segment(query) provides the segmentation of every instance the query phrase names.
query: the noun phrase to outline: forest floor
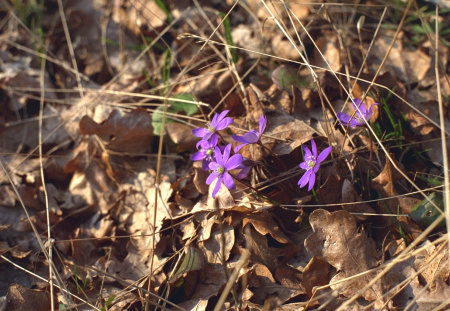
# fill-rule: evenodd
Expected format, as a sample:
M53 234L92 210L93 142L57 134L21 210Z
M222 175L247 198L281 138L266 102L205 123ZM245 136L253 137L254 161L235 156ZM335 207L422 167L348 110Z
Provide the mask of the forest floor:
M331 2L245 0L174 0L81 0L15 1L1 0L0 5L0 310L448 310L450 306L450 271L448 226L450 221L447 147L450 128L450 2L385 0Z

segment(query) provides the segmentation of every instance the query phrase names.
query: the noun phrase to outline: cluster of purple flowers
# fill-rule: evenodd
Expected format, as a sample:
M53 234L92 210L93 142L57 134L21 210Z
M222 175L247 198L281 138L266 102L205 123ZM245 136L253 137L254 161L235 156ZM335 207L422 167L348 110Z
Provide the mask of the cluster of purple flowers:
M206 124L205 128L197 128L192 131L193 134L201 139L196 146L198 150L190 158L195 161L202 161L202 166L203 170L210 170L211 172L206 181L209 186L215 180L217 181L212 192L213 199L219 190L222 183L229 189L234 189L235 185L233 178L230 174L230 170L241 169L236 178L241 179L246 177L251 169L251 165L245 165L249 162L237 152L246 144L258 143L265 128L267 119L263 116L260 117L259 132L252 130L241 136L233 135L232 137L235 141L241 143L234 150L235 154L231 155L231 144L223 145L218 145L219 141L219 136L218 131L226 129L233 121L232 117L227 117L229 110L225 110L219 114L216 113L210 123Z
M233 178L241 179L246 177L252 167L251 161L243 157L239 152L243 146L250 144L261 144L261 137L265 129L267 122L266 116L261 115L259 121L259 131L251 130L245 133L241 136L235 135L230 136L239 144L234 149L234 154L231 154L232 143L225 145L219 145L219 138L220 136L218 132L225 129L234 122L232 118L227 116L229 110L225 110L219 114L216 113L211 121L204 127L192 130L193 134L201 139L196 145L198 151L191 156L192 161L202 161L202 166L203 170L210 171L210 175L206 178L206 184L211 185L216 179L216 183L212 192L212 197L215 197L223 183L230 190L235 188L235 184ZM331 151L332 147L328 147L318 154L317 147L315 141L311 140L312 151L304 145L302 146L304 151L304 162L300 163L299 167L306 171L297 184L302 188L309 183L308 192L312 189L315 183L316 175L321 163L327 158ZM233 170L241 170L234 178L229 172Z

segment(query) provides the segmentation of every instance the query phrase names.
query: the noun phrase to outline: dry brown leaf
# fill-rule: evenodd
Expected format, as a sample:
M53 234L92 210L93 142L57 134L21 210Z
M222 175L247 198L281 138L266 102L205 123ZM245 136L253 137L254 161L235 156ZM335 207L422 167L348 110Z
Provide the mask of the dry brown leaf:
M184 124L176 122L170 122L165 125L167 133L172 141L177 145L177 151L180 152L184 151L193 150L198 142L198 138L193 135L190 127Z
M372 179L371 185L378 191L380 192L382 196L386 198L397 195L397 193L394 186L396 181L402 179L403 177L391 163L387 157L386 162L384 167L382 171L379 175ZM396 210L398 203L398 199L390 199L385 202L393 209L391 210ZM394 155L390 153L390 157L394 160L395 165L401 170L404 171L404 168L402 164L394 159Z
M331 213L322 209L314 210L310 215L310 222L314 232L305 241L305 247L311 254L324 260L337 269L338 273L333 278L331 282L337 281L367 270L374 267L377 263L377 254L374 241L370 239L362 232L358 232L354 217L346 211L338 211ZM346 282L334 287L343 295L348 297L356 293L371 279L365 276L357 279L352 282ZM373 300L377 299L377 294L381 294L380 290L377 286L367 291L362 295L368 300Z
M212 231L210 238L200 243L199 247L205 252L208 263L215 264L224 264L228 259L230 255L230 252L234 245L235 239L234 228L230 226L224 224L221 226L215 226L215 230Z
M119 152L134 153L145 153L151 150L151 145L153 138L153 129L151 123L151 119L148 113L145 109L139 108L131 111L124 115L123 115L117 110L113 110L106 120L99 124L97 123L88 116L83 116L79 123L81 135L97 135L103 139L106 142L109 149Z
M316 181L320 187L317 191L317 195L319 199L322 204L333 204L339 201L341 194L341 189L342 179L340 174L338 173L335 165L323 168L321 168L316 176ZM321 184L317 182L318 180L322 180L326 178Z
M277 262L277 258L278 256L277 249L273 249L268 246L267 238L259 233L254 229L250 226L246 226L244 229L244 235L246 240L249 244L249 248L251 252L252 256L252 260L256 262L261 262L272 270L276 268Z
M18 284L12 284L9 288L6 297L6 310L15 311L24 311L26 310L43 311L51 310L49 292L46 290L30 289L22 286Z
M314 287L328 284L331 277L333 271L332 266L325 261L318 257L314 256L303 270L303 285L305 288L306 292L310 297L312 296Z
M334 71L339 71L341 67L340 52L338 45L338 40L336 35L332 35L328 33L323 36L321 36L316 40L316 44L319 50L321 51L322 55L314 48L314 57L311 64L325 69L330 69Z
M278 110L272 113L267 116L271 126L266 129L266 133L268 136L275 137L281 141L271 150L278 155L287 155L302 144L310 140L317 132L305 122L297 119L283 111Z
M348 179L344 179L342 187L342 203L347 203L360 202L361 200L352 183ZM359 204L343 204L342 206L343 210L345 210L351 213L376 213L367 203L361 203ZM369 216L361 215L354 215L357 221L362 221L366 220Z
M249 223L253 226L256 231L263 235L269 234L276 240L281 243L285 244L290 242L286 235L283 233L278 225L271 215L265 211L262 212L258 212L251 214L243 219L243 228Z
M381 72L393 72L395 76L408 83L418 82L424 78L431 64L431 58L419 49L417 49L410 51L402 45L403 32L400 33L390 52ZM376 72L380 65L391 43L394 36L394 31L387 31L377 37L373 45L373 48L370 53L367 62L370 66L372 72Z
M165 13L156 2L148 0L134 2L122 1L119 7L120 11L121 23L125 24L136 36L140 36L144 33L147 34L152 33L158 28L163 27L166 19Z
M67 163L64 169L64 173L74 173L70 182L69 189L71 196L66 199L62 207L66 209L78 209L87 205L93 207L99 205L101 209L108 210L109 204L113 198L108 196L115 193L117 187L112 168L107 158L103 156L105 154L95 139L90 137L83 140L74 152L75 156Z
M448 253L449 255L448 248L445 242L437 246L431 245L423 252L418 255L415 259L414 266L416 270L420 270L422 268L426 269L420 274L425 280L431 291L433 291L439 286L448 281L450 276L450 271L448 263L449 258Z
M400 110L404 115L408 121L415 133L419 135L426 135L430 134L433 130L437 129L432 123L419 114L407 105L400 105ZM432 120L439 124L439 115L438 102L434 100L431 100L423 102L417 102L417 99L413 104L415 108L416 108Z

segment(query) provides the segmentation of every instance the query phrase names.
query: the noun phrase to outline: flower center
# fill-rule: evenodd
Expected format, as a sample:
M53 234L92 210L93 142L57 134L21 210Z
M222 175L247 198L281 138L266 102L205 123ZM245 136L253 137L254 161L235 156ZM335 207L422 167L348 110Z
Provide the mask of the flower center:
M214 133L216 131L215 127L211 126L208 126L208 130L210 133Z
M313 160L309 160L307 163L307 164L309 168L313 168L315 165L315 161Z
M364 122L363 118L358 115L355 115L354 119L359 123L364 124Z
M206 152L206 155L211 156L214 152L214 150L210 149L209 148Z
M218 172L216 173L223 174L225 170L224 167L220 166L219 166L216 171Z

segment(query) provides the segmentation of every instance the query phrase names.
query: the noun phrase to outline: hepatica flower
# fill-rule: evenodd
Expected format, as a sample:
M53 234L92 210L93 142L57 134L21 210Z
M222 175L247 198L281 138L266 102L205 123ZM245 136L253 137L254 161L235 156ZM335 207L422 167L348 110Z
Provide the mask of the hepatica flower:
M197 143L196 148L197 146L198 151L194 153L190 158L194 161L202 161L202 169L206 171L208 170L209 164L210 162L214 161L215 157L214 158L215 148L217 146L218 140L218 135L215 134L215 135L210 136L212 137L208 140L201 140Z
M353 107L356 112L353 117L350 115L338 111L337 116L340 122L343 126L347 126L347 124L352 128L365 125L364 119L369 121L372 115L372 109L374 105L378 105L378 103L375 103L367 110L363 102L359 98L354 98L352 102ZM357 106L360 110L358 112Z
M235 185L233 179L228 171L235 169L240 167L243 159L240 154L235 154L230 157L231 145L232 144L228 144L224 149L223 154L219 147L215 147L215 160L209 163L209 169L213 171L211 173L206 180L206 184L210 185L213 181L217 179L215 186L212 192L212 196L214 199L221 186L222 182L229 189L234 189Z
M299 167L307 171L303 175L298 182L300 188L304 187L309 182L308 191L311 191L315 183L316 175L321 163L327 158L331 151L332 147L330 146L325 149L318 155L317 148L315 141L311 139L312 152L306 145L302 145L304 152L304 162L300 163Z
M231 124L233 123L233 119L229 117L225 117L229 111L230 110L225 110L219 114L216 113L210 123L207 123L206 128L197 128L193 130L192 131L193 134L203 140L209 140L217 131L222 130L226 128Z
M232 139L241 144L237 145L234 149L234 152L238 152L242 147L248 144L250 144L257 143L260 139L264 131L266 126L267 120L264 116L265 115L261 115L259 121L259 133L255 130L251 130L247 132L241 136L236 135L232 135Z

